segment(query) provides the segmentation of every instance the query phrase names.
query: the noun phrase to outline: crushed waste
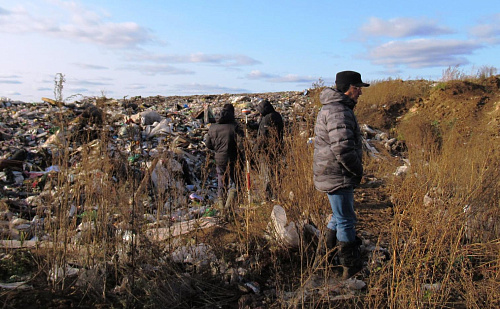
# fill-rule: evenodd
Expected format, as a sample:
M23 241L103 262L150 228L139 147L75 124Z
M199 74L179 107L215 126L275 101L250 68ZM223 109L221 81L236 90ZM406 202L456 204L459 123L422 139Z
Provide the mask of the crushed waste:
M224 104L229 102L235 105L236 117L243 125L246 117L256 114L255 108L262 97L270 100L277 111L281 113L286 123L301 123L311 102L305 91L244 95L205 95L184 97L176 96L133 97L128 99L85 98L81 101L59 103L47 98L38 103L15 102L4 98L0 101L0 246L12 248L44 245L50 247L53 240L45 227L55 220L55 209L65 204L67 218L78 222L71 240L75 245L83 241L83 236L96 230L92 220L83 220L96 217L101 210L98 205L83 207L85 197L63 196L67 192L77 192L79 184L85 181L97 192L101 192L103 180L121 181L122 174L111 174L91 162L85 165L81 162L84 156L90 156L97 162L105 156L112 158L117 165L142 177L150 172L151 196L140 198L145 209L156 209L154 196L175 189L176 196L166 202L161 213L152 211L142 214L147 227L146 234L152 241L161 241L187 233L195 229L216 226L218 213L214 206L217 195L217 178L214 171L204 174L209 153L202 140ZM388 134L363 124L364 146L369 155L376 157L380 155L376 148L384 148L394 155L405 150L405 143L388 138ZM271 214L274 236L288 247L295 247L298 242L297 226L292 222L287 223L285 210L278 205ZM174 260L181 263L205 263L214 258L208 245L200 244L193 247L183 247L173 253ZM126 243L134 236L130 223L118 217L111 223ZM241 288L256 294L262 293L257 282L242 282ZM60 267L50 272L51 280L56 281L69 272ZM313 132L303 131L308 143L313 143ZM54 180L63 172L67 180L63 185ZM22 283L11 283L13 287L30 287ZM108 149L106 154L101 153L100 149ZM407 172L401 168L397 174ZM359 282L354 289L361 289ZM72 273L79 272L71 267ZM71 187L65 189L56 185Z

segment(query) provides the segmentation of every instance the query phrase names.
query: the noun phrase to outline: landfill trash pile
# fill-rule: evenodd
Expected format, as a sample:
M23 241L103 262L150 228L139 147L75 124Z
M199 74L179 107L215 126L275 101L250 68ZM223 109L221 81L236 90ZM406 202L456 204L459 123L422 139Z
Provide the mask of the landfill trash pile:
M215 122L224 104L233 103L236 117L243 127L249 116L257 122L257 113L255 108L262 99L267 99L283 117L286 127L311 122L311 110L318 110L306 92L283 92L245 95L207 95L178 97L134 97L127 99L88 98L70 103L60 102L45 98L39 103L27 103L4 100L0 102L0 241L3 248L50 248L57 245L53 228L55 221L75 223L67 239L73 246L84 244L86 236L96 234L97 227L93 219L98 217L111 218L107 228L120 237L123 247L132 242L136 227L123 214L123 209L140 217L144 235L152 242L165 242L195 230L213 227L219 224L215 203L217 195L217 179L213 157L204 144L204 137L210 125ZM221 263L219 271L239 285L240 290L263 297L258 283L247 279L245 267L236 269L216 260L209 245L205 244L183 245L169 256L176 263L200 265ZM272 236L287 247L298 247L299 234L315 227L287 221L285 210L276 204L271 216ZM387 134L363 124L364 147L369 156L384 158L378 149L397 156L406 146L395 139L389 139ZM91 269L67 265L50 270L49 279L55 283L75 273L86 282L99 281ZM112 199L115 188L109 182L118 187L128 183L133 201L117 201L118 208L105 208L91 198L94 193ZM305 129L299 133L309 143L313 142L314 133ZM11 286L7 284L1 288L32 288L21 280ZM119 249L116 255L120 259L127 259L125 251ZM247 265L252 257L241 257L240 263ZM360 282L356 287L346 286L349 291L363 289ZM126 279L115 290L126 290ZM105 161L114 165L109 170L101 163ZM141 206L134 209L129 207L134 203ZM337 287L340 282L334 281L330 286ZM340 289L337 294L350 293ZM162 205L158 205L159 197L163 198ZM377 248L365 252L377 252Z
M277 111L281 113L286 123L301 123L312 100L303 92L284 92L246 95L207 95L180 97L157 96L144 98L136 97L121 100L97 98L87 98L80 102L57 104L54 100L43 98L41 103L12 102L7 100L0 102L2 109L0 116L0 170L1 218L0 239L20 240L38 240L49 239L43 232L43 222L50 205L43 205L40 196L56 195L57 188L47 185L53 176L61 171L61 156L65 155L69 186L75 186L90 174L94 178L95 190L99 190L98 177L111 177L118 183L120 175L108 175L102 170L82 170L81 158L83 150L101 148L106 142L107 156L119 160L124 169L135 168L140 177L144 177L146 171L150 171L153 194L165 194L170 187L175 187L178 198L170 202L167 223L187 221L204 216L212 216L216 213L211 207L216 197L217 178L213 171L204 176L208 151L202 141L210 124L215 122L219 111L225 103L232 103L235 107L236 118L243 122L245 117L242 110L255 112L255 106L263 99L269 99ZM388 139L388 134L363 125L365 149L372 156L380 155L373 142L395 154L404 151L405 145L395 139ZM85 210L73 203L69 203L68 218L81 215ZM147 220L152 228L166 225L156 221L161 217L151 216ZM313 138L313 132L301 132L309 137L311 143ZM154 203L153 199L147 199L144 203ZM61 202L61 197L52 203ZM69 153L62 153L65 148ZM147 205L150 210L154 205Z
M55 205L44 205L44 197L62 194L54 185L55 176L64 169L68 179L68 184L75 187L90 176L94 179L95 190L100 191L99 182L110 176L117 183L123 175L117 174L110 175L95 164L84 165L81 161L84 153L98 162L103 158L98 149L107 149L106 157L113 159L124 170L134 170L140 180L149 171L154 194L165 194L171 187L175 187L178 198L169 205L169 221L181 222L205 215L215 215L210 208L216 195L217 176L212 172L204 176L208 151L203 142L203 138L224 104L230 102L235 106L236 117L243 122L241 109L254 109L260 99L267 98L287 118L300 113L308 103L308 98L299 92L286 92L249 95L206 95L183 97L134 97L127 99L85 98L81 101L59 103L45 97L40 103L13 102L3 98L0 104L2 108L0 115L0 170L1 220L0 239L22 240L42 240L50 238L43 233L44 220ZM67 212L70 219L87 211L80 207L83 201L65 203L61 199L70 197L59 196L50 202L69 206ZM148 221L153 226L159 227L156 216L150 216ZM153 203L153 199L148 199L143 203ZM146 205L152 210L154 205Z

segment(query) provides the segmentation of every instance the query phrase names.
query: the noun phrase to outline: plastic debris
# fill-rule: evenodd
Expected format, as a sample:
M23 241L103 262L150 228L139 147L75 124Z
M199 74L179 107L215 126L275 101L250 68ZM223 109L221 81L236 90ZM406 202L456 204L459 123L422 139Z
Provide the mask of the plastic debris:
M293 222L287 223L287 216L285 210L279 205L275 205L272 210L271 215L272 228L277 239L283 244L288 247L296 248L299 244L299 235L295 223Z

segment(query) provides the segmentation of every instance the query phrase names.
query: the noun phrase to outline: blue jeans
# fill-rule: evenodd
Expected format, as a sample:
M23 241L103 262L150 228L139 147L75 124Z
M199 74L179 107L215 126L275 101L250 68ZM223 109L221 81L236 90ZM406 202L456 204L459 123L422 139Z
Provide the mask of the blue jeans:
M357 221L354 209L354 191L352 187L337 190L332 193L327 193L333 214L331 219L327 225L329 229L336 231L337 239L342 242L354 242L356 236L355 225Z

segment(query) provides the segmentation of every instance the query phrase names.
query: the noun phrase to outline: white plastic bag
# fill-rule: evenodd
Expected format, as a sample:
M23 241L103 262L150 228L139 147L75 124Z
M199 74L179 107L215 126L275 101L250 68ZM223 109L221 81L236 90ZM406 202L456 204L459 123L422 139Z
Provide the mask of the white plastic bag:
M288 247L293 248L297 248L299 245L299 237L298 233L297 228L294 222L290 222L287 226L287 218L285 210L279 205L275 205L271 214L271 218L274 231L278 240Z

